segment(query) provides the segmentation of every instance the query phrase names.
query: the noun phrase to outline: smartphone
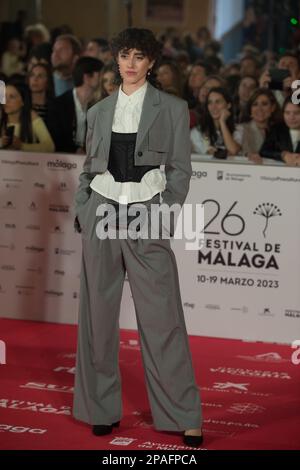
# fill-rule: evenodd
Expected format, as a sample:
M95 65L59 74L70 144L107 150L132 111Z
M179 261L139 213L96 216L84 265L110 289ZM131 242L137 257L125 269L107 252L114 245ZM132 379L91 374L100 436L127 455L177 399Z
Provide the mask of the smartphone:
M2 148L6 148L8 147L12 144L14 133L14 126L8 126L5 131L5 136L8 137L8 141L6 145Z
M290 77L290 71L286 69L282 69L274 68L269 70L269 72L271 79L270 86L269 84L270 89L275 90L283 90L283 82L286 78Z
M217 149L214 154L214 157L218 159L226 159L228 155L227 149L225 148L217 148Z

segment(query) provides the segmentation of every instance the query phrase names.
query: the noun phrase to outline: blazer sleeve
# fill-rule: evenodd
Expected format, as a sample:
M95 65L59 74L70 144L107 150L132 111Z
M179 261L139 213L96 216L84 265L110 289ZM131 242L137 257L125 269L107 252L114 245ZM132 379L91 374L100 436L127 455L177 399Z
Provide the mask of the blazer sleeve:
M96 111L93 107L88 110L87 117L87 122L86 145L86 158L84 162L82 171L79 177L79 185L75 195L75 213L77 217L81 208L88 200L90 196L91 192L90 184L95 175L96 174L91 172L91 151L90 153L91 145L91 141L94 130L94 124L96 116Z
M162 193L162 202L170 206L176 204L183 205L189 190L189 185L192 173L191 158L191 148L189 122L190 122L188 105L185 101L180 100L173 131L174 135L173 144L171 147L171 152L165 164L166 184L165 190Z

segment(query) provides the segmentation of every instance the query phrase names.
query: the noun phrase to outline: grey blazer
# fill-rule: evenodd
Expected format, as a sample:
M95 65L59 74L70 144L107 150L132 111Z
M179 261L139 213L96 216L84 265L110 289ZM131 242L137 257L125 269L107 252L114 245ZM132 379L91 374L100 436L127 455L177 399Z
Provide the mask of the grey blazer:
M187 103L183 100L173 95L168 94L157 89L149 83L144 98L134 154L135 165L165 165L166 181L166 187L162 194L162 202L170 205L177 203L182 206L186 198L189 188L189 184L192 172L191 163L191 150L189 126L189 113ZM77 215L89 198L91 191L89 185L96 174L105 172L108 164L112 125L115 108L118 96L118 90L90 108L87 115L86 159L83 166L83 170L79 178L80 183L75 196L75 211Z

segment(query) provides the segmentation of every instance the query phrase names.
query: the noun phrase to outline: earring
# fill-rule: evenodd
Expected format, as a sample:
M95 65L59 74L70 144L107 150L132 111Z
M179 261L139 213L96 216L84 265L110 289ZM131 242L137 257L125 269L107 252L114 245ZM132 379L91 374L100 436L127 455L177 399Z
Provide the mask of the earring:
M150 68L147 73L148 77L150 75L152 70Z

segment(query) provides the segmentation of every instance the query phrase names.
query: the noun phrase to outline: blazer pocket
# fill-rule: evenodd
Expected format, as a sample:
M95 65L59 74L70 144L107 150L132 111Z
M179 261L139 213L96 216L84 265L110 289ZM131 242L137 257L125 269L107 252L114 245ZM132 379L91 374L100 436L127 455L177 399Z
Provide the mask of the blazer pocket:
M103 137L98 135L94 133L94 134L92 137L90 149L89 156L92 157L96 157L99 146L103 139Z
M145 165L153 165L151 166L164 165L167 160L168 153L167 152L159 151L152 151L148 150L143 152L143 157L142 164Z
M104 163L104 149L102 144L103 138L102 136L96 135L98 136L93 135L90 148L89 156L91 159L91 172L101 172L103 171Z
M148 136L148 145L147 160L147 164L158 165L165 164L167 160L169 148L169 143L168 138L164 138L161 132L157 131L156 126L154 129L149 131Z
M96 155L91 157L91 172L96 172L96 173L100 172L100 173L104 172L107 166L105 160L99 156Z

